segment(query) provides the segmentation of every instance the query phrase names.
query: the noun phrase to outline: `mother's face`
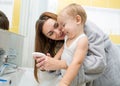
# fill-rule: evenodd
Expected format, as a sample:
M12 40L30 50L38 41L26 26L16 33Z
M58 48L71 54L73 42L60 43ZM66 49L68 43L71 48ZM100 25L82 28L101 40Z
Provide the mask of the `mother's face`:
M49 19L44 23L42 32L43 32L44 35L49 38L55 40L63 40L65 36L65 35L62 31L60 26L59 25L55 20L50 18L51 19Z

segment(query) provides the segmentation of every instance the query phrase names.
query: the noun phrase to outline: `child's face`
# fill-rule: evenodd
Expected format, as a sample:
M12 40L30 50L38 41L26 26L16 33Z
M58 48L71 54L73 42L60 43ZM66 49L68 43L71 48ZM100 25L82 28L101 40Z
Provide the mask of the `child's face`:
M61 24L62 29L64 32L68 37L69 38L71 39L75 37L76 35L77 30L78 28L77 24L76 19L68 15L64 12L60 14L60 16L59 14L57 19L59 24L60 26Z

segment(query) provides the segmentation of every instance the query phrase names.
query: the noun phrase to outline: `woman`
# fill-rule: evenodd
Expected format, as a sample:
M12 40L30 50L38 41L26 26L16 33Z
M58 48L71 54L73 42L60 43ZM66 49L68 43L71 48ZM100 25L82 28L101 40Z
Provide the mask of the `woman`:
M120 59L120 53L117 47L110 41L109 37L105 34L94 24L88 21L85 25L84 30L86 35L87 35L89 42L89 48L88 53L86 59L85 57L84 65L85 77L84 75L85 81L87 86L120 86L120 81L119 83L120 78L120 74L117 72L120 72L120 65L119 67ZM54 56L57 51L62 45L58 45L62 43L65 35L62 31L62 27L56 22L57 16L57 15L47 12L46 12L41 15L36 23L36 34L35 47L35 51L40 52L46 53L50 53L52 57ZM48 59L44 61L44 58L42 58L36 59L35 64L35 69L34 73L37 80L37 67L41 69L50 70L66 69L67 67L65 62L60 60L55 60L58 58L53 59L49 57L46 58ZM56 64L58 65L55 65Z

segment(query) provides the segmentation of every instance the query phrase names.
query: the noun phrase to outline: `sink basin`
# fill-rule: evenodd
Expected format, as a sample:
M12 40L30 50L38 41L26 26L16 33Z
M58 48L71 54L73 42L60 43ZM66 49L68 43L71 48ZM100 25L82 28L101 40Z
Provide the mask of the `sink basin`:
M27 68L19 67L16 72L8 74L6 74L0 77L0 80L7 80L6 85L5 86L34 86L38 86L38 85L35 79L34 80L34 75L33 68ZM3 84L1 85L1 82L0 85L1 86L4 86Z
M21 68L24 72L17 86L38 86L38 85L34 77L34 75L33 68Z
M1 83L2 85L0 85L1 86L5 86L3 85L7 86L17 86L17 84L18 84L20 79L21 79L22 76L24 71L22 71L18 69L16 69L16 72L6 74L0 77Z

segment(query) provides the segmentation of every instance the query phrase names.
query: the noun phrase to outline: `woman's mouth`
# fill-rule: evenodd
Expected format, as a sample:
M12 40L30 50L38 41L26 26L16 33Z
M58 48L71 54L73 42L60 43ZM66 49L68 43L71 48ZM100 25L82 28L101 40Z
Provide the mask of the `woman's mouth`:
M63 33L62 31L60 37L65 37L64 31Z

